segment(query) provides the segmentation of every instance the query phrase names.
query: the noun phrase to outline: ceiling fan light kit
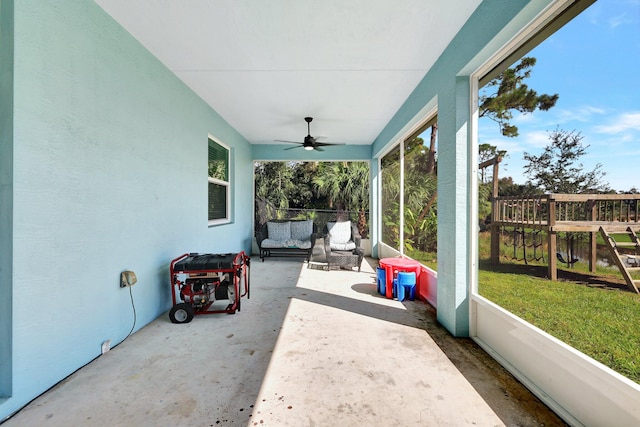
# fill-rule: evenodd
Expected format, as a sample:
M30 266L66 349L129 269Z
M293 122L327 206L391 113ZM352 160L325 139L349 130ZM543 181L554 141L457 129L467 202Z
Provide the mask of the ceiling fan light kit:
M298 144L298 147L294 147L286 148L285 150L301 147L308 151L316 150L317 151L325 151L321 147L325 146L340 145L346 145L343 143L329 143L317 142L315 138L310 135L310 124L313 119L312 117L306 117L303 119L307 122L308 130L308 135L304 138L304 142L289 141L283 140L277 140L275 141L289 143Z

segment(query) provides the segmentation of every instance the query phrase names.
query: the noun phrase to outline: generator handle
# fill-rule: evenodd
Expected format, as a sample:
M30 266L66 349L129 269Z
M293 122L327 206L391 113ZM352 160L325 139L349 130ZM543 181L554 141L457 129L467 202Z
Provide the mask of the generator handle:
M243 266L245 282L244 285L244 293L240 294L240 298L241 297L247 296L248 300L250 297L250 278L249 276L250 258L244 251L240 251L242 252L237 253L233 260L234 269L241 268Z
M190 254L188 253L184 253L186 254L181 255L170 262L170 281L171 291L173 306L175 306L177 302L176 297L176 291L175 287L177 283L176 282L176 276L174 273L174 268L176 263L189 256Z

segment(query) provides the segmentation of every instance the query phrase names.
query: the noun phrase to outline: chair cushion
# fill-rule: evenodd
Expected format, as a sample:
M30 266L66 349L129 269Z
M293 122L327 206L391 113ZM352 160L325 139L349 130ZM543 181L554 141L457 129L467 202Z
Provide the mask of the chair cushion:
M341 222L328 222L327 225L328 231L331 236L330 240L331 246L332 248L334 244L344 244L348 243L351 239L351 221L345 221Z
M273 222L267 221L268 239L278 241L286 241L291 239L291 221L281 222Z
M313 220L306 220L302 221L291 221L291 239L295 240L304 241L309 241L313 232Z
M330 248L333 250L341 251L345 251L349 250L350 251L355 249L356 247L355 243L352 241L350 241L346 243L333 243L333 240L330 244Z

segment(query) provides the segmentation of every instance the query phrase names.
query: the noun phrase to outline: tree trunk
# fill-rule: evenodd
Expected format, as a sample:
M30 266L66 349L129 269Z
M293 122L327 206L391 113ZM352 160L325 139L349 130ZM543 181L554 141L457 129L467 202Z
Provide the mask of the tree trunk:
M362 238L367 238L366 232L367 230L367 224L365 212L362 208L358 212L358 220L357 224L358 230Z
M428 156L427 167L427 174L434 174L435 168L436 141L437 131L437 123L434 123L431 128L430 144Z
M434 192L427 203L427 204L420 214L416 222L416 223L420 223L429 211L431 207L435 201L437 197L437 191L434 191Z

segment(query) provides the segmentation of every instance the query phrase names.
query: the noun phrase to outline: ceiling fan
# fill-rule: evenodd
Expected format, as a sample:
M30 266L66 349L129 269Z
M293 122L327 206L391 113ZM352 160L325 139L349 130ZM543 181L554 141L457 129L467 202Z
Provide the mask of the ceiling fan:
M294 147L286 148L286 150L302 147L306 150L312 151L310 150L325 151L321 147L327 146L338 145L346 145L343 143L332 143L318 142L315 138L310 135L310 124L313 119L312 117L306 117L303 119L307 122L308 130L308 135L304 138L304 142L300 142L281 140L276 140L274 141L281 142L299 144L299 147Z

